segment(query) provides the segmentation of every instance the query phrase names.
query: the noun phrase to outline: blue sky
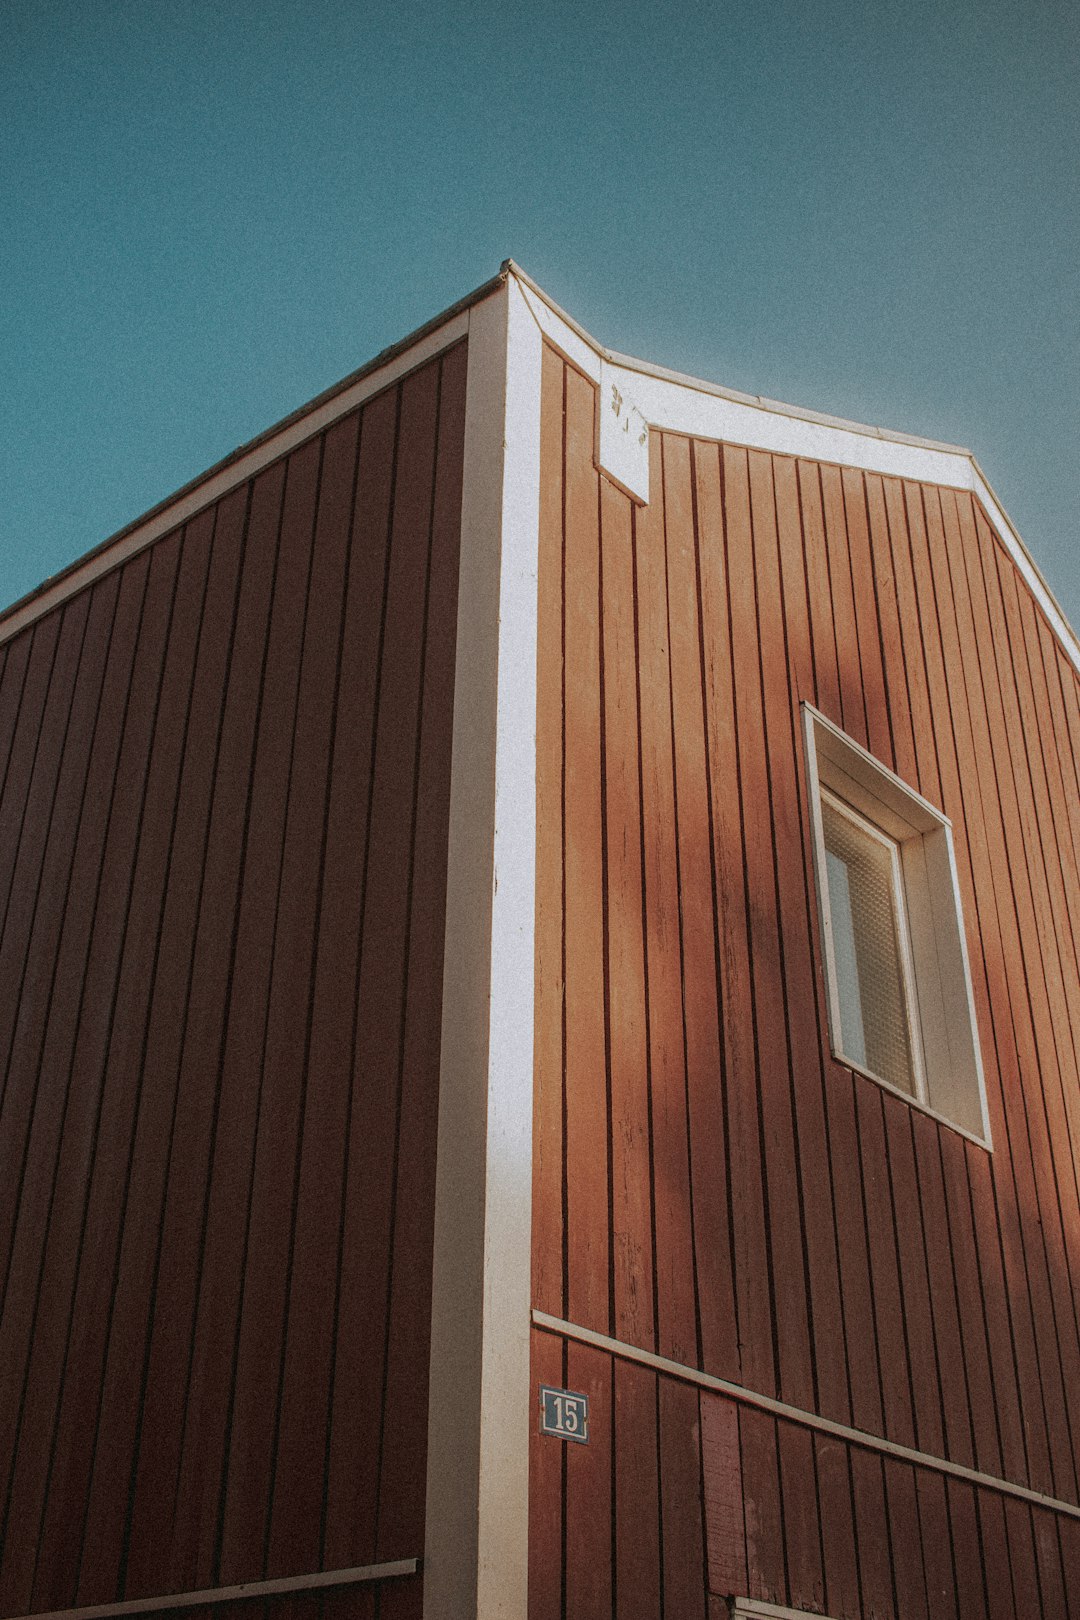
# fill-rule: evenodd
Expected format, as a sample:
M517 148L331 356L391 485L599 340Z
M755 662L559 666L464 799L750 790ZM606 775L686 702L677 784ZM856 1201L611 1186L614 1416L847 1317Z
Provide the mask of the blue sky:
M515 259L598 338L616 348L750 392L971 447L1074 625L1080 625L1080 95L1080 9L1073 0L913 0L901 7L853 0L682 5L372 5L313 0L296 3L6 0L0 23L0 604L15 599L219 458Z

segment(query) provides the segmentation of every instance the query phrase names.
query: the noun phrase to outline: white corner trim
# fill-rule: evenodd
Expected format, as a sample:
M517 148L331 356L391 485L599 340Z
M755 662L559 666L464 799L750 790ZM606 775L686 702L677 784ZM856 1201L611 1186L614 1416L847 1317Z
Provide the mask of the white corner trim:
M601 358L606 357L602 347L593 340L587 339L574 326L528 283L513 276L515 284L519 289L530 313L543 335L580 370L594 382L600 384Z
M515 283L473 309L470 326L452 764L434 1247L424 1598L425 1620L525 1620L527 1605L530 1297L535 845L535 745L541 338Z

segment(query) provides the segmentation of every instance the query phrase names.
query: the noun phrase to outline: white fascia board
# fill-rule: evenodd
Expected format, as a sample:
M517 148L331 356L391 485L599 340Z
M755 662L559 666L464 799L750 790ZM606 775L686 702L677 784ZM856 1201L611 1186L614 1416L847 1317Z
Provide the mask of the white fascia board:
M763 406L746 404L628 369L625 374L636 402L653 426L697 437L746 445L754 448L961 488L971 488L970 458L964 453L925 448L780 412Z
M828 417L759 397L743 395L607 350L549 301L539 288L526 280L520 284L531 311L545 337L594 382L600 383L602 361L607 374L619 381L652 428L769 451L972 492L983 507L995 531L1027 583L1076 670L1080 674L1080 643L1035 563L968 450ZM512 266L511 275L523 274Z
M470 326L454 712L435 1215L424 1591L425 1620L525 1620L527 1608L530 1297L534 986L536 668L541 339L513 281L473 311Z
M972 489L995 530L1044 612L1075 668L1080 674L1080 641L1027 549L981 471L975 459L971 457L972 473Z
M625 386L650 426L694 436L968 489L972 488L971 458L965 450L914 442L909 438L884 436L878 429L839 422L747 396L737 396L691 378L683 378L592 344L532 288L522 287L529 307L545 336L581 370L599 385L602 362Z

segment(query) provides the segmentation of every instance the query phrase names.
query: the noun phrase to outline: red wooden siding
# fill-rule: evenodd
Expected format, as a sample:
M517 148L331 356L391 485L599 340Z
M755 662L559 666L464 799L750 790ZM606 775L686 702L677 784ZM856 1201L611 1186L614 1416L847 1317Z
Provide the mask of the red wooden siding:
M1076 1503L1080 1476L1080 782L1080 682L975 500L965 493L654 431L648 506L635 508L592 466L594 386L550 349L544 356L538 741L537 1036L534 1303L542 1311L843 1423ZM591 1450L533 1436L532 1569L534 1615L660 1613L633 1593L661 1570L667 1614L707 1614L709 1566L737 1571L721 1589L844 1615L1080 1615L1076 1521L739 1407L736 1429L701 1443L745 1484L744 1543L721 1550L700 1522L723 1493L700 1459L696 1392L545 1331L534 1334L537 1379L594 1393L598 1440ZM814 704L952 819L994 1145L992 1154L833 1060L828 1042L799 703Z
M20 633L4 651L0 686L0 1056L0 1261L6 1278L0 1340L0 1613L14 1614L418 1557L422 1552L430 1273L466 352L461 344L355 411ZM287 1601L290 1614L419 1615L419 1579L374 1592Z

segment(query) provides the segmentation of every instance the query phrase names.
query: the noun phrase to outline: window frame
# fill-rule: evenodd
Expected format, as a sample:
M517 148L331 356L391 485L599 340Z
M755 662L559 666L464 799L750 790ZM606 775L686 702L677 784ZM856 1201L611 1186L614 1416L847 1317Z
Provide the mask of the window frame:
M823 846L826 850L825 899L829 913L828 926L823 930L831 1013L836 1034L834 1045L843 1062L928 1105L929 1099L915 969L904 877L901 842L820 781L818 787L822 811ZM844 1047L844 1021L836 947L836 929L833 917L833 896L827 869L827 848L824 844L824 809L826 805L837 815L850 823L862 834L883 847L888 855L894 920L896 932L896 952L910 1056L911 1090L898 1086L876 1070L852 1057Z
M992 1140L950 819L807 702L802 703L808 791L830 1052L835 1060L990 1151ZM905 1090L844 1053L822 814L822 792L897 851L901 965L908 991L908 1015L915 1093Z

